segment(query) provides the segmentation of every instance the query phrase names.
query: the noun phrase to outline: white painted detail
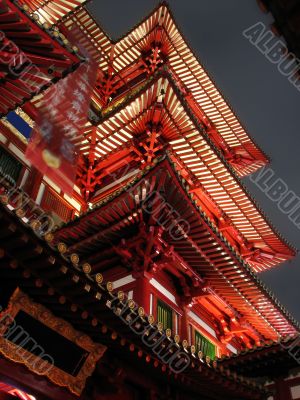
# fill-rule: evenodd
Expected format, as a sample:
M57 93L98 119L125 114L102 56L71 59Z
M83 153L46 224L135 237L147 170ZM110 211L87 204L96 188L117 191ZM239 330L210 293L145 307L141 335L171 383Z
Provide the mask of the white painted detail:
M135 170L133 171L132 171L126 175L117 180L113 181L114 182L110 184L97 191L94 196L96 196L101 193L104 192L112 187L113 187L130 177L137 174L141 170Z
M81 209L81 205L77 201L66 194L64 194L64 197L69 203L70 204L78 211L82 210Z
M2 143L6 143L7 142L7 138L1 133L0 134L0 140Z
M128 292L128 299L132 299L133 297L133 290L132 290Z
M26 164L26 165L31 166L31 164L26 158L23 152L17 147L12 143L11 142L8 146L9 149L21 160Z
M57 185L50 179L46 176L44 176L43 179L47 184L48 182L48 185L54 189L58 194L59 192L60 194L61 190L58 185Z
M79 194L81 194L80 188L78 186L74 185L74 189L73 187L74 191L75 191Z
M115 289L130 283L135 281L135 278L132 277L132 275L127 275L129 276L124 277L113 282L113 288Z
M232 353L237 354L238 353L237 349L230 344L228 344L227 347L227 349L231 351Z
M294 386L290 388L292 397L292 399L298 399L300 396L300 385L296 385L298 386Z
M43 182L40 186L36 200L36 202L39 206L40 205L45 191L45 185Z
M214 337L217 338L217 336L213 328L212 328L206 323L197 315L194 312L190 311L186 314L191 318L207 331L209 333Z
M153 286L159 291L166 297L176 305L177 305L176 300L174 295L170 292L163 286L157 281L153 278L151 278L150 283Z
M29 175L29 171L30 170L26 169L23 175L22 180L20 186L21 187L23 187L25 184Z

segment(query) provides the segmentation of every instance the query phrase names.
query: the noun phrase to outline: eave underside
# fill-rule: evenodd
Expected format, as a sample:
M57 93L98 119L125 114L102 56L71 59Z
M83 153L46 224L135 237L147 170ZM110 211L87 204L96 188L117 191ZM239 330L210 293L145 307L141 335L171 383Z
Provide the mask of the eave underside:
M9 0L0 0L0 29L4 34L0 41L3 46L1 54L0 73L0 116L4 116L10 111L30 100L56 81L72 71L80 64L81 60L79 56L75 54L71 47L64 45L62 39L54 36L54 33L42 27L31 17L23 10Z
M0 275L6 291L12 291L16 284L35 301L42 304L51 310L54 314L67 320L74 328L87 334L96 342L100 342L109 348L110 362L116 356L119 364L128 363L135 368L142 370L162 383L167 379L169 383L183 387L188 392L196 394L205 394L209 392L209 399L216 400L222 395L224 399L238 399L242 397L246 399L263 399L265 395L263 389L233 376L225 369L212 368L191 355L187 349L191 362L190 366L175 379L172 373L168 374L168 378L164 378L164 372L169 370L159 363L153 355L134 332L116 316L110 308L109 303L113 297L112 293L101 284L97 284L93 277L82 272L80 267L72 265L68 257L60 255L54 247L50 247L35 235L29 226L12 213L4 206L0 206L0 212L1 226L0 233L2 240L1 244ZM139 316L138 324L149 325L145 318ZM114 306L123 308L123 304L120 299ZM211 389L212 382L220 382ZM99 364L98 369L100 375L102 370ZM125 346L119 343L125 340ZM133 319L132 311L128 310Z
M93 273L122 265L121 259L114 252L108 257L109 249L121 248L122 239L136 234L138 226L143 225L148 226L156 223L156 219L151 218L151 213L145 212L147 208L147 203L155 193L159 193L163 198L164 203L172 206L180 216L180 221L188 221L189 231L178 240L173 240L168 231L168 227L172 226L174 220L165 217L163 228L162 240L166 242L200 278L204 278L220 297L225 299L236 311L238 315L245 317L249 323L263 338L276 340L280 336L294 334L296 330L294 324L284 312L249 268L226 242L222 234L212 227L208 219L196 206L179 183L175 174L168 162L164 161L146 175L139 174L132 183L111 196L94 210L62 228L56 234L56 241L65 242L69 247L70 254L74 252L79 254L83 262L95 263L100 268Z
M110 81L114 81L126 69L132 70L134 65L138 65L142 54L148 51L158 35L162 42L161 47L166 54L168 60L166 63L172 71L176 80L180 81L180 85L186 89L203 112L212 122L229 148L233 150L241 148L245 149L249 160L247 164L233 165L237 173L242 176L252 173L267 163L268 158L249 137L230 108L204 70L180 33L167 6L161 5L151 15L118 41L113 42L97 24L86 9L82 9L72 15L64 21L64 26L68 27L77 23L85 36L84 42L91 53L99 62L99 74L111 73ZM100 105L101 101L95 91L94 101ZM157 33L163 28L163 33Z
M229 220L239 233L233 234L233 241L242 236L237 248L241 255L245 255L247 262L259 273L293 257L294 251L279 235L270 225L226 162L213 145L204 127L195 119L188 105L180 95L170 75L166 74L159 74L153 79L140 89L138 93L122 101L116 108L112 108L106 111L102 120L97 127L86 126L85 138L81 146L81 152L87 157L93 157L93 172L100 183L103 176L110 175L112 168L110 161L116 157L115 164L131 169L131 163L135 160L136 168L140 168L141 163L147 163L147 157L140 158L139 142L145 141L151 133L156 133L154 150L162 151L168 147L173 152L179 163L183 175L188 170L192 178L191 191L201 199L206 198L207 213L217 227L223 228L220 221ZM160 96L163 87L165 95ZM255 258L259 252L257 260Z
M18 0L19 4L23 6L28 7L30 13L38 16L41 22L44 23L54 24L56 23L88 2L88 0L27 0Z
M300 342L298 333L295 336L286 338L286 340L277 341L252 350L239 353L239 354L224 358L221 363L227 367L246 376L253 377L265 377L271 379L278 376L286 376L288 372L299 368L299 364L297 361L297 356L300 350L299 346Z

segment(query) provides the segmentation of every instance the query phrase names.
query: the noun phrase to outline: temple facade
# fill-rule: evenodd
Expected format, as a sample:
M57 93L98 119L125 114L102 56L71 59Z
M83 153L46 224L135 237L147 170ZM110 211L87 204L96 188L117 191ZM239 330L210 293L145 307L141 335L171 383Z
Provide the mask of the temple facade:
M295 249L280 236L243 185L242 178L257 171L268 163L268 158L248 134L189 46L166 3L162 3L147 17L117 41L111 40L90 13L83 0L0 0L0 75L0 220L0 274L1 278L0 315L0 399L60 400L171 399L300 400L298 324L259 278L259 273L277 266L295 256ZM61 186L26 158L28 142L37 124L45 91L71 77L86 61L86 51L98 67L86 121L77 144L76 178L72 195L64 192Z

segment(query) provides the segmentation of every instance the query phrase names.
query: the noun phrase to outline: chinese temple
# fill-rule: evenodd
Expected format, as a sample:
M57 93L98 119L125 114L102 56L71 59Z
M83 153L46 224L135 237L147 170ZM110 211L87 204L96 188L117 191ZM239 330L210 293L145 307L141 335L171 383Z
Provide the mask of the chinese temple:
M259 278L259 274L293 258L296 251L275 229L243 185L242 178L258 171L270 161L248 134L184 38L167 3L160 3L152 13L117 41L112 40L97 23L84 0L0 0L0 208L0 399L51 400L133 400L137 399L162 400L230 400L300 400L300 352L299 325ZM83 124L77 123L89 87L82 82L83 70L90 63L95 66ZM33 152L40 152L39 144L43 143L39 159L47 164L47 170L27 156L36 131L41 133ZM74 171L71 193L64 188L64 168ZM45 114L57 119L56 124L44 126ZM74 163L65 161L74 148ZM62 89L65 95L63 104L58 101Z

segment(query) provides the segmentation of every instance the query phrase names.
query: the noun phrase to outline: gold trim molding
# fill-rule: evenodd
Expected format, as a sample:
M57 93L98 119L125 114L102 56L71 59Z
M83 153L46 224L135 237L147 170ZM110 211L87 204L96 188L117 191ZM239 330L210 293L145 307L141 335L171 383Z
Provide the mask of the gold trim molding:
M10 123L6 118L7 117L3 117L1 120L2 123L14 134L20 139L23 143L28 144L28 140Z
M62 387L66 387L72 393L80 396L85 386L87 378L92 375L96 367L96 364L106 351L106 346L98 343L94 343L90 337L76 330L67 322L62 319L55 317L48 309L41 305L33 302L30 298L19 289L16 289L9 302L8 308L0 313L0 353L11 361L25 365L28 369L36 374L45 376L55 384ZM88 352L89 354L85 362L76 376L73 376L58 368L56 366L44 359L35 355L9 340L4 337L14 323L14 319L17 315L19 311L23 311L35 319L54 331L72 342L82 349ZM35 338L37 342L39 338Z
M32 128L34 128L34 124L35 124L33 120L29 117L30 116L21 109L23 108L18 107L15 111L17 115L18 115Z

